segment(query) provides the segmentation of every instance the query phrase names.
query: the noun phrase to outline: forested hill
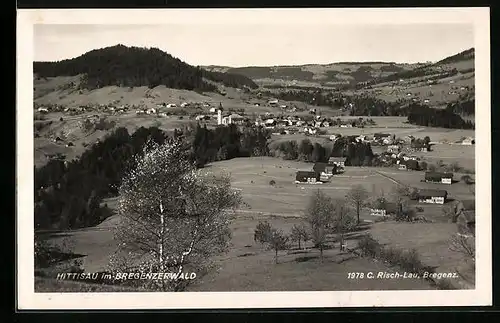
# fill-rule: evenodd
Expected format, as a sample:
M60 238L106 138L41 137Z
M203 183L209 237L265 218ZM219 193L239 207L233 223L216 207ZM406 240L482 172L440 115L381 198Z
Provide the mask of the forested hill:
M436 63L435 64L435 65L444 64L448 64L467 60L471 60L475 58L475 48L471 48L452 56L450 56Z
M128 47L121 44L115 46L93 50L75 58L54 62L34 62L34 73L41 77L72 76L85 75L81 87L88 89L93 89L108 86L123 86L127 87L146 86L151 88L161 85L171 88L202 91L213 91L217 89L215 82L230 87L241 88L245 87L252 88L259 87L250 79L244 75L208 71L190 65L156 48L150 48Z

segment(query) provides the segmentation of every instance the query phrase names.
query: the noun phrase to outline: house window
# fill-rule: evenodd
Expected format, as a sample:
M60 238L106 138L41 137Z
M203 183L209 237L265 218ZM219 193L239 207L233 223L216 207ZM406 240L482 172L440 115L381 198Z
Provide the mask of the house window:
M451 184L451 178L443 178L441 179L442 183L447 184Z

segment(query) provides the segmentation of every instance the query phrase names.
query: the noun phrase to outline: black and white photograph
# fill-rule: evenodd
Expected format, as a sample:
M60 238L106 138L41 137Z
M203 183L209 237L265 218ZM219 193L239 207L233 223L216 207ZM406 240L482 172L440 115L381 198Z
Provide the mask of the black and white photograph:
M312 9L24 10L18 10L17 170L18 294L19 308L189 308L490 305L491 299L491 173L489 8Z

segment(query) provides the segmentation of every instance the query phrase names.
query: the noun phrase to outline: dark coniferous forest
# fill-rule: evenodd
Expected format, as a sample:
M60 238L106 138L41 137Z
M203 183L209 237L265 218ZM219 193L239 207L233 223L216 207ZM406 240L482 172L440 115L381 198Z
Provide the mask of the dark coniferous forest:
M414 103L409 106L408 118L408 122L412 124L421 125L419 126L438 127L460 129L474 129L474 124L469 120L465 120L459 115L453 112L453 105L449 106L445 109L434 109L427 106Z
M75 58L54 62L34 62L34 72L40 77L71 76L84 75L81 86L87 89L94 89L109 86L123 86L128 87L147 86L151 88L161 85L172 88L202 91L215 91L218 87L209 81L225 84L225 86L241 88L246 87L254 89L258 87L252 80L242 75L225 73L211 72L190 65L156 48L150 48L129 47L122 45L118 45L101 49L93 50Z
M157 127L146 128L142 127L130 135L126 128L119 128L91 147L78 159L71 161L66 161L59 159L50 160L46 165L35 169L35 229L67 230L97 225L110 215L110 211L102 202L103 198L116 196L122 178L130 168L134 166L135 156L142 153L145 144L150 140L160 144L165 142L169 138L176 138L182 140L186 145L186 151L197 167L202 167L207 163L214 161L231 159L237 157L260 156L268 154L267 142L271 134L265 129L257 127L239 129L234 125L209 129L198 125L193 129L176 130L171 137Z

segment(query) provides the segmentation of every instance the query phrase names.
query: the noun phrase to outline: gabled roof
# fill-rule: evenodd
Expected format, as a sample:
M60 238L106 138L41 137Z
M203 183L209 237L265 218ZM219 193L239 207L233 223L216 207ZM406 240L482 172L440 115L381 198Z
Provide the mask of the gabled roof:
M313 169L314 171L319 172L324 172L326 169L327 163L319 162L318 162L314 164Z
M445 178L453 178L453 173L437 172L426 172L425 174L425 178L440 178L438 179Z
M330 157L329 160L329 162L344 162L346 161L346 157Z
M418 191L418 196L421 197L446 197L447 195L447 191L445 190L426 189L425 189L422 189Z
M300 181L309 178L316 178L316 180L319 180L319 173L312 171L297 171L296 174L296 180Z

